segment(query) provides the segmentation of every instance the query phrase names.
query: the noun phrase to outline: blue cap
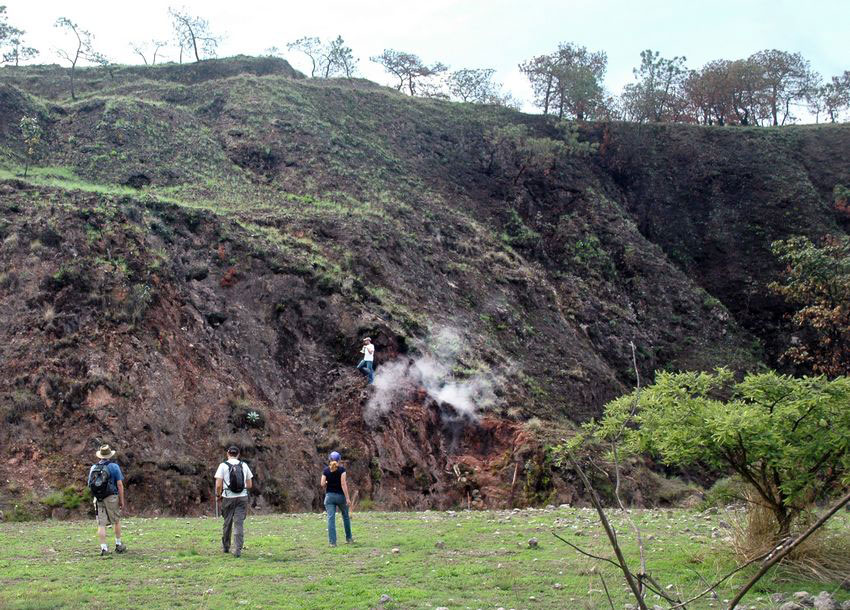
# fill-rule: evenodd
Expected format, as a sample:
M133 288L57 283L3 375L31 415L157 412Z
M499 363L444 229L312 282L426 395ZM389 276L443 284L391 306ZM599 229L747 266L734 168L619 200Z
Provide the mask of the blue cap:
M329 458L332 461L339 461L341 460L341 456L339 452L334 451L330 453Z

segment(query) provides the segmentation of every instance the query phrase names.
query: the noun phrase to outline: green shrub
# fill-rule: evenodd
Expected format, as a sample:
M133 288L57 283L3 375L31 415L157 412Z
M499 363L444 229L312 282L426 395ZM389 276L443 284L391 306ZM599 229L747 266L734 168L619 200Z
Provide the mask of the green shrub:
M722 478L715 482L709 490L705 492L704 498L700 506L702 510L712 507L723 507L744 501L747 496L746 484L737 476L731 476Z
M41 499L41 504L51 508L64 508L70 510L75 510L85 503L90 502L92 497L89 488L86 487L81 490L77 489L72 486L68 486L62 490L54 492Z

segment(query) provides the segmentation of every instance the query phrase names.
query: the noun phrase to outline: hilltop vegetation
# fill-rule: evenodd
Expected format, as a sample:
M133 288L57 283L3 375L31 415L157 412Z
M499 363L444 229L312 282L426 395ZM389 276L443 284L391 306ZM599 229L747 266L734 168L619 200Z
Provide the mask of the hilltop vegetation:
M0 240L0 354L6 373L0 382L4 474L33 513L44 510L38 500L78 478L98 438L119 445L137 503L143 496L160 510L193 511L209 499L212 470L223 442L238 441L259 476L259 506L293 511L317 505L314 472L323 451L341 449L362 497L388 508L449 507L474 499L482 505L499 506L579 497L580 488L567 474L553 475L545 448L634 384L629 341L636 343L643 378L660 369L709 369L722 364L740 372L775 364L789 343L784 304L767 289L781 268L769 245L777 239L845 232L847 215L833 200L836 187L850 185L850 126L739 128L611 123L564 127L501 107L414 98L358 80L305 79L281 59L243 57L184 65L77 69L74 101L63 69L49 66L0 70ZM495 396L473 422L415 390L395 398L392 408L372 419L354 366L361 335L374 337L380 364L438 353L432 340L447 328L459 338L449 369L457 383L487 381ZM26 161L17 128L23 115L37 117L45 131L39 158L26 181L17 177ZM497 150L493 134L510 127L517 135ZM8 475L25 463L30 476Z

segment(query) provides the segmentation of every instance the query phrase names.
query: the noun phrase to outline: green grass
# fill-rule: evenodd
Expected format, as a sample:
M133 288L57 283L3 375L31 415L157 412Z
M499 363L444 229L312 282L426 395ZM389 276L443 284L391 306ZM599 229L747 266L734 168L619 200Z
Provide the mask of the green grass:
M384 608L607 608L600 575L604 577L618 609L629 601L615 568L580 556L550 535L553 530L595 554L611 556L593 512L586 509L559 509L550 511L482 512L358 513L352 521L356 545L327 548L323 515L315 514L250 516L246 524L246 546L241 560L221 553L218 544L220 521L212 518L126 518L123 538L130 552L102 559L97 555L94 522L5 523L0 525L0 608L230 608L374 608L383 593L393 598ZM647 559L650 570L662 586L673 584L683 596L703 588L701 578L711 581L733 565L726 542L710 535L723 515L706 516L692 511L633 511L647 538ZM782 573L770 575L745 601L760 608L771 607L767 594L778 591L792 592L803 589L813 592L836 587L792 579ZM717 607L752 573L746 570L718 589L719 601L705 599L689 608ZM629 560L637 565L636 550L622 516L612 516ZM841 514L832 527L848 528L850 517ZM538 549L529 549L527 542L533 536L541 542ZM650 594L650 606L658 601Z

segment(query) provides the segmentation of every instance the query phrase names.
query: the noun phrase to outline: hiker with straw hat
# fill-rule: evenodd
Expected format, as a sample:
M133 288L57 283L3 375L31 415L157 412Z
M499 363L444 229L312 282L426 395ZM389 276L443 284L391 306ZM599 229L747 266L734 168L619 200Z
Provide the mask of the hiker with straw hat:
M124 553L126 549L121 540L121 510L125 508L124 477L119 465L112 460L117 452L107 444L103 444L95 454L99 461L90 468L87 484L93 495L98 529L98 536L101 548L101 556L109 556L109 550L106 541L106 529L109 524L113 526L115 537L115 553Z

